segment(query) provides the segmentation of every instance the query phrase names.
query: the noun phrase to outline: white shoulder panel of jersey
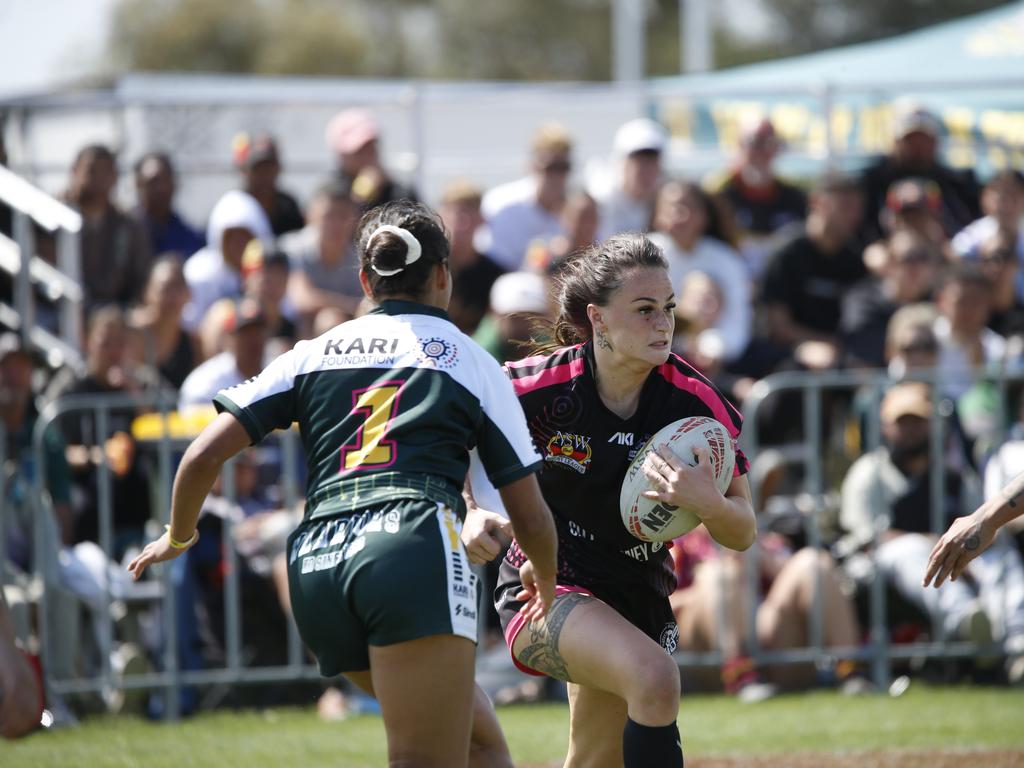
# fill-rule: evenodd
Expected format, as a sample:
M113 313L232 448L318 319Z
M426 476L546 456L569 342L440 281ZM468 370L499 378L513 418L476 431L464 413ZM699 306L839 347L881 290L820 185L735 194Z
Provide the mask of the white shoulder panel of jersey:
M293 389L296 373L296 362L301 359L305 347L309 342L300 340L294 347L276 358L259 374L239 384L222 390L223 394L240 407L247 407L253 403L271 396Z
M508 519L509 515L505 509L499 492L490 481L479 455L478 451L475 447L470 453L470 463L468 475L473 497L477 506L485 510L497 513Z

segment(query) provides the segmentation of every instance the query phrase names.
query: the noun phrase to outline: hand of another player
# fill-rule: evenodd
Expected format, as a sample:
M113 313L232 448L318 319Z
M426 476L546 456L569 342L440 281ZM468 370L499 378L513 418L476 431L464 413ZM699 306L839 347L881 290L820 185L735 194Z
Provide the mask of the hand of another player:
M190 549L199 540L198 530L187 546L183 548L172 547L169 540L170 532L165 532L162 536L146 545L142 552L131 561L127 569L132 576L133 580L138 580L149 565L174 559Z
M674 505L703 518L714 513L721 508L724 497L716 485L709 451L705 448L693 448L696 465L690 466L676 455L668 445L662 443L649 452L643 463L644 474L653 486L651 490L643 492L642 496L648 499Z
M991 529L973 515L955 519L950 527L935 545L930 555L922 585L927 587L931 581L936 588L940 587L948 576L954 582L964 571L970 562L990 546L994 538L995 529Z
M520 578L523 588L516 596L516 601L525 601L525 605L519 611L528 622L541 619L545 616L555 598L555 589L556 577L554 573L547 575L537 574L531 561L527 560L520 568Z
M461 539L466 548L470 562L474 564L485 564L501 554L502 550L507 546L507 539L513 535L512 523L499 514L477 507L468 509L461 533Z

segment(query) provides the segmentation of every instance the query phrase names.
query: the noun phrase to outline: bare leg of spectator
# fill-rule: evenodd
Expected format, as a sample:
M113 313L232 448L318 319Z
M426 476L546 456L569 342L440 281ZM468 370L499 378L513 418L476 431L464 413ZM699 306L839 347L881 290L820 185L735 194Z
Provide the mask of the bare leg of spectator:
M773 582L757 615L757 628L759 641L763 648L775 650L804 647L810 643L810 624L814 601L815 581L820 578L822 621L822 640L825 646L857 646L860 641L860 632L852 603L840 588L833 559L826 553L804 548L788 559ZM765 674L771 681L784 688L800 688L814 685L817 670L810 664L769 667Z

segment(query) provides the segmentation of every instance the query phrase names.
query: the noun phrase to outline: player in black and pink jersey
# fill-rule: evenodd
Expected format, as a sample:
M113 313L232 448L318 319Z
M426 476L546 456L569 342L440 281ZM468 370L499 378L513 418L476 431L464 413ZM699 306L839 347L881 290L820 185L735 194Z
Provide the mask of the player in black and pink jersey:
M628 466L646 439L668 423L687 416L711 416L725 425L735 439L740 433L741 416L705 377L669 350L673 329L673 292L661 251L642 235L616 236L569 259L559 277L559 315L551 334L560 348L506 366L525 412L533 441L545 461L539 484L554 515L559 535L557 597L545 619L526 622L517 616L521 551L514 540L500 568L495 601L512 655L520 669L568 681L571 722L568 766L615 764L624 759L626 768L682 765L677 719L680 694L678 667L671 656L679 635L668 598L676 584L667 547L634 539L622 523L618 503L620 487ZM735 477L724 495L716 488L708 455L700 452L698 465L691 468L662 445L643 468L661 500L695 512L719 544L741 551L754 542L755 522L746 477L749 461L737 450ZM486 552L471 541L468 548L471 559L484 559ZM485 482L473 476L473 490ZM489 515L480 508L470 515Z

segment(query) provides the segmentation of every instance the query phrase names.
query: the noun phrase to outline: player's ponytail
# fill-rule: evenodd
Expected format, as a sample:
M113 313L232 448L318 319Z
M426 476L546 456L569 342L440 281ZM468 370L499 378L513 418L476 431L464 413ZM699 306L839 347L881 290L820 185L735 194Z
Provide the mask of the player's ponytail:
M642 267L668 268L667 262L661 250L642 234L626 233L611 237L602 243L577 251L560 265L554 278L558 315L555 320L538 329L538 337L552 340L536 346L535 351L542 352L589 341L593 338L593 329L587 313L587 304L606 305L612 293L620 287L623 275L630 270Z
M435 264L448 262L449 244L442 225L437 215L425 205L407 200L399 200L376 207L363 216L358 228L357 239L361 267L366 273L374 299L403 294L417 296L422 294Z

